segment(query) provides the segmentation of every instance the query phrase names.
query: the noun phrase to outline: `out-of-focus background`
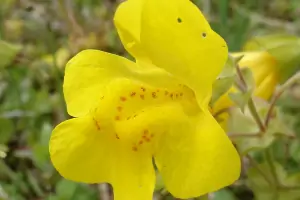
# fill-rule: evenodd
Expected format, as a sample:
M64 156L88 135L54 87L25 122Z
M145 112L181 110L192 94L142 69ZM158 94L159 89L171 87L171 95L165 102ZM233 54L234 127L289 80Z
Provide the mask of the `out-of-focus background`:
M87 185L70 182L61 178L50 163L48 148L48 144L51 132L55 125L69 117L66 112L62 91L64 67L69 58L81 50L89 48L94 48L121 55L127 55L119 39L113 24L113 17L115 9L121 1L114 0L0 0L0 200L7 200L106 200L111 192L109 187L105 185ZM195 2L205 14L214 29L225 38L231 51L239 51L248 40L254 36L278 33L285 34L300 35L300 0L195 0ZM284 179L280 188L269 188L256 171L249 172L247 167L249 162L257 162L252 159L243 159L245 168L239 181L233 185L208 196L212 200L295 200L300 199L300 148L298 142L300 135L300 88L294 84L277 102L280 108L287 116L292 131L295 135L290 143L278 144L275 148L274 159L282 165L281 171L277 168L279 179ZM166 192L158 179L155 199L175 199ZM272 178L272 168L264 171ZM272 196L275 189L279 191L281 195ZM270 195L262 193L259 188L269 191ZM257 160L259 166L260 156Z

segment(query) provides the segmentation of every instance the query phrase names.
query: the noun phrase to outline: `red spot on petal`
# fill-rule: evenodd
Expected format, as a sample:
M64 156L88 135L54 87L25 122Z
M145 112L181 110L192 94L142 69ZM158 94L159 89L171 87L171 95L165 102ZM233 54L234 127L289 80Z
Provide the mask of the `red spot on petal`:
M167 91L165 91L165 95L168 95L170 93Z
M147 141L145 142L149 142L152 141L148 138L144 139Z
M116 136L116 139L120 139L118 135L119 134L114 135Z
M123 108L120 106L118 106L117 109L119 112L122 111Z
M141 139L139 142L140 145L144 143L143 142Z
M136 146L133 146L132 149L133 151L137 151L138 150Z
M140 95L140 97L143 101L145 98L145 96L144 95Z
M143 87L141 87L141 90L144 92L147 90Z
M149 132L150 131L146 129L143 131L144 135L147 135Z
M171 92L170 97L173 98L173 93L172 94Z
M152 92L152 97L155 98L157 97L156 92Z
M115 119L115 120L119 121L120 120L120 116L116 116Z
M124 102L125 101L127 100L126 97L121 96L120 99L120 100Z
M99 130L101 129L99 124L97 120L93 118L95 125L98 131Z
M133 92L129 95L132 97L134 97L136 94L136 92Z
M155 91L159 92L161 90L158 89Z

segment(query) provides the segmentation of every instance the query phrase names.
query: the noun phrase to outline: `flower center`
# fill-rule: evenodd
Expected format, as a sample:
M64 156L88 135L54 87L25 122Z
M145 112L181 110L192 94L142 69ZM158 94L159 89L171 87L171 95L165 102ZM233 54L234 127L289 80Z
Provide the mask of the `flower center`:
M159 134L165 132L167 127L164 125L172 113L171 107L173 106L182 108L186 113L190 115L198 111L198 107L193 92L185 86L181 85L177 85L172 88L154 87L130 80L121 80L112 83L107 87L110 89L104 92L104 96L100 99L100 103L93 113L95 125L99 131L113 136L114 140L124 142L128 144L132 151L138 151L144 148L148 148L153 145L155 140Z

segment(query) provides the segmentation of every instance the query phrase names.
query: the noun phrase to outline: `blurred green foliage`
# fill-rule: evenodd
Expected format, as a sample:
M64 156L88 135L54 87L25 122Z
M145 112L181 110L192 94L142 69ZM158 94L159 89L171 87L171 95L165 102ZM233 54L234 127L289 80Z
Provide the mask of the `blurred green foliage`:
M69 117L66 112L62 91L62 83L65 64L70 57L82 49L94 48L118 54L127 55L122 46L113 25L112 20L115 9L119 2L115 0L56 0L50 1L28 0L1 0L0 7L0 200L36 200L40 199L51 200L92 200L101 199L101 189L96 185L86 185L75 183L62 179L49 162L48 143L52 129L60 122ZM273 120L270 126L276 126L262 138L255 138L250 136L247 140L236 141L236 145L242 147L244 170L240 180L232 186L211 194L210 199L215 200L248 200L254 199L261 200L300 200L300 147L299 143L300 131L300 85L294 84L279 100L278 113L284 113L284 122L280 119ZM238 51L248 39L254 36L272 33L281 33L300 34L300 0L195 0L194 2L199 6L211 23L213 28L225 38L231 51ZM240 132L252 134L258 132L255 122L238 110L232 114L230 131ZM249 150L258 149L269 148L275 173L264 163L261 155ZM156 193L159 199L174 199L164 189L159 177ZM281 182L280 189L268 184L264 176ZM214 97L216 98L228 89L232 81L228 85L226 81L219 84L226 88ZM258 106L261 116L266 116L266 109L264 105ZM281 140L275 140L273 136L279 131L285 137ZM234 96L235 100L244 105L244 96ZM231 78L234 74L232 70L225 76ZM247 159L247 152L251 153L252 159ZM249 162L258 162L250 167Z

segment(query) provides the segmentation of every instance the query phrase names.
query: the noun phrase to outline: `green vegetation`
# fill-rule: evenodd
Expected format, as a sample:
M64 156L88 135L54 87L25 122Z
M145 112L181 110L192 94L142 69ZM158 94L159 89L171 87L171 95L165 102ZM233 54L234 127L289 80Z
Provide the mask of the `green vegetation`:
M122 47L112 21L115 9L119 2L114 0L55 0L51 1L29 0L1 0L0 7L0 200L94 200L103 199L111 193L110 188L97 185L87 185L70 182L60 177L53 167L49 159L48 144L52 129L60 122L68 118L62 92L64 66L68 59L81 50L88 48L93 48L128 56ZM209 195L209 200L300 200L300 86L296 81L284 88L284 92L276 103L276 121L272 123L272 130L263 138L252 137L246 136L247 145L237 142L237 146L243 147L243 171L240 180L231 186ZM278 33L287 33L300 36L300 0L195 0L194 2L200 7L216 31L225 38L231 51L240 51L245 43L254 36ZM165 200L174 200L164 188L160 178L158 178L155 198ZM232 112L232 120L240 120L241 124L246 124L250 131L255 125L239 112ZM269 105L262 104L255 108L259 115L266 117ZM231 130L239 130L240 126L236 127L232 125ZM253 147L260 150L252 151ZM242 132L247 131L243 128Z

